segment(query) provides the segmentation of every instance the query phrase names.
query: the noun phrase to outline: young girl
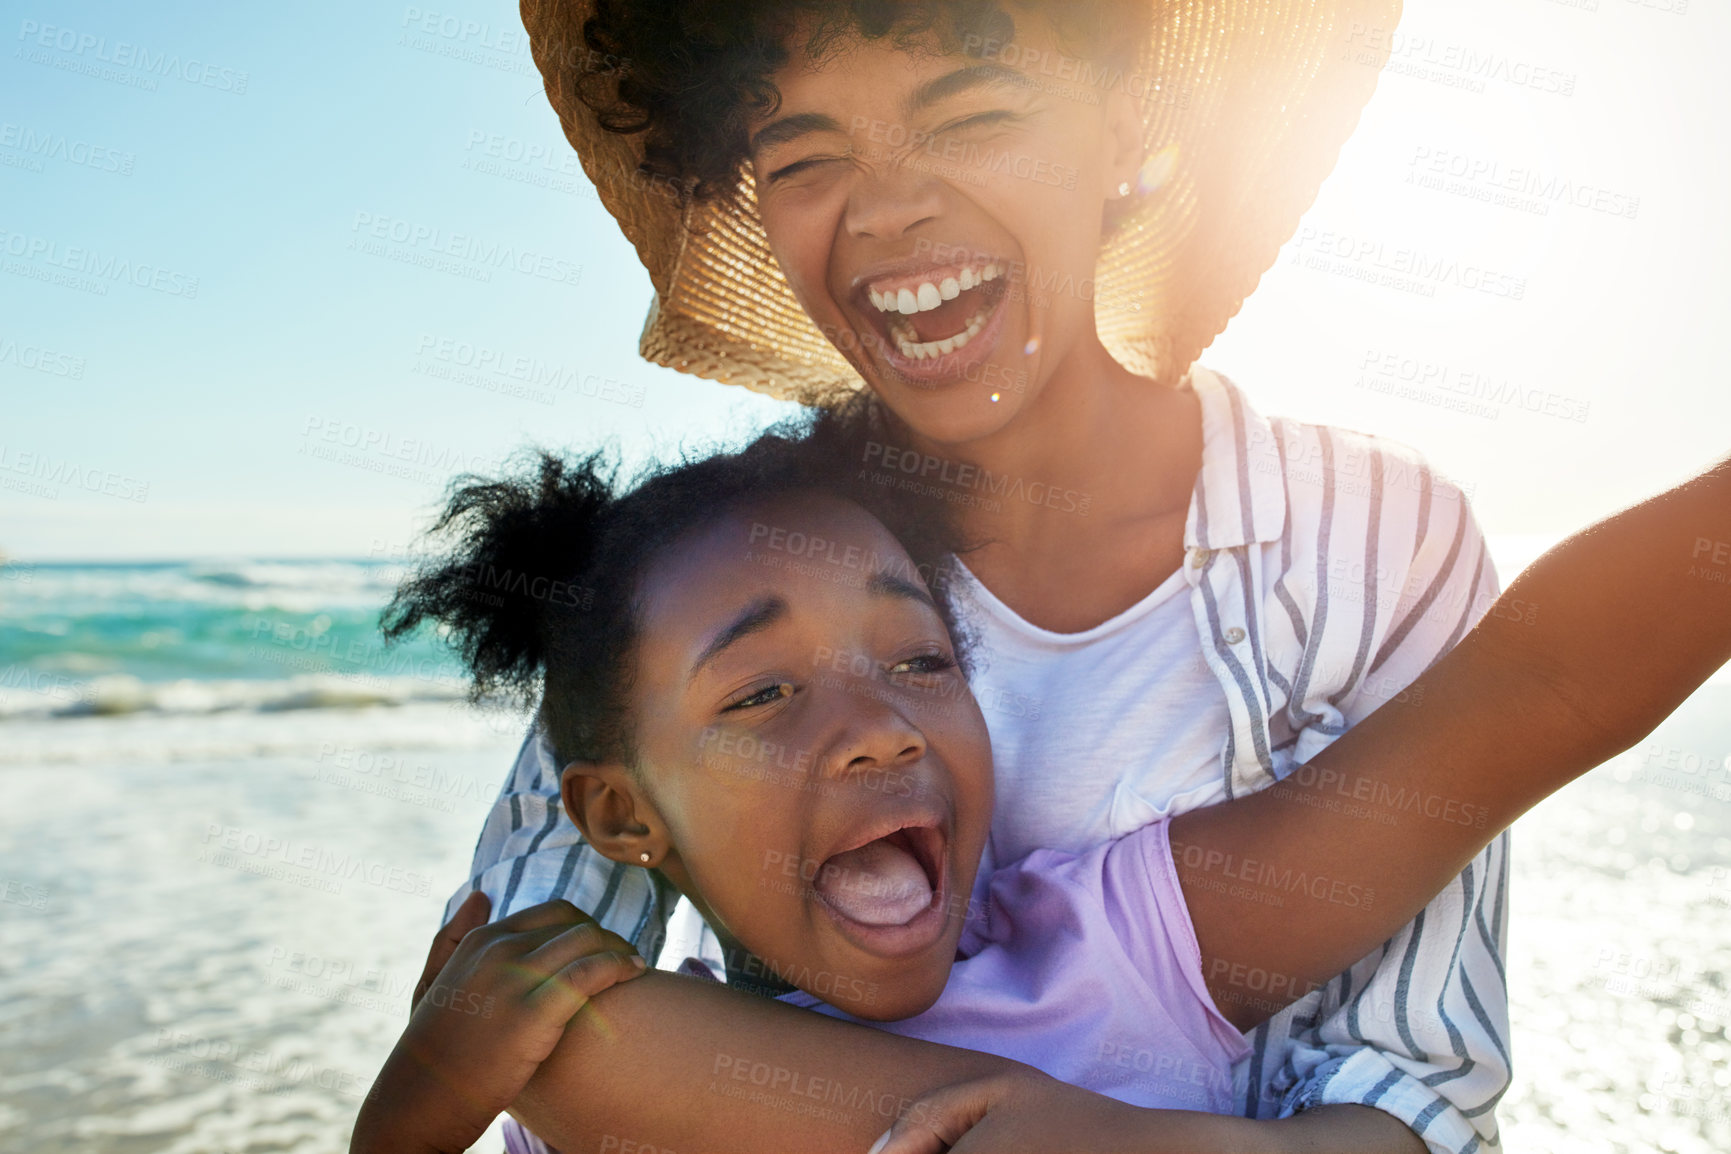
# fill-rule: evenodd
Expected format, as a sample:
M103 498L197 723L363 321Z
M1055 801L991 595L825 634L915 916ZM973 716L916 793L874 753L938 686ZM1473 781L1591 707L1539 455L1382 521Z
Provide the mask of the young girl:
M1510 591L1545 611L1533 624L1494 615L1422 681L1423 705L1392 705L1316 758L1311 773L1238 801L1155 822L1084 855L1041 851L996 873L981 907L966 901L992 818L991 751L982 716L966 690L938 580L957 543L938 526L855 484L822 427L810 442L768 437L742 453L672 469L615 499L591 462L569 469L548 458L537 478L461 489L440 525L469 533L454 555L404 589L392 611L395 632L432 618L447 625L483 688L545 684L540 716L563 761L563 803L599 853L656 867L693 902L731 950L791 989L783 1000L873 1022L896 1037L789 1011L721 987L661 975L600 991L637 973L626 944L562 904L536 907L464 937L416 1012L358 1121L354 1150L462 1150L506 1106L562 1149L859 1149L893 1119L892 1149L1195 1149L1200 1110L1227 1111L1245 1030L1333 974L1403 922L1517 815L1572 777L1633 744L1731 655L1731 608L1724 589L1688 574L1691 547L1731 536L1731 464L1560 545ZM792 777L765 772L767 750L796 755Z
M1447 651L1496 597L1496 579L1463 496L1407 449L1361 434L1262 418L1235 386L1194 364L1289 238L1373 87L1398 0L1005 0L735 0L527 0L523 14L550 99L602 198L644 261L657 292L640 348L654 362L792 398L864 386L886 414L884 436L855 459L876 480L957 508L973 549L949 593L972 627L1000 788L987 857L1004 864L1040 847L1082 853L1152 821L1253 792L1288 777ZM1510 1075L1502 942L1508 845L1499 839L1433 908L1257 1032L1237 1076L1237 1112L1260 1119L1357 1103L1457 1154L1497 1142L1494 1109ZM493 895L499 917L558 896L656 956L675 891L659 874L596 854L558 804L561 763L540 732L526 746L479 841L470 885Z

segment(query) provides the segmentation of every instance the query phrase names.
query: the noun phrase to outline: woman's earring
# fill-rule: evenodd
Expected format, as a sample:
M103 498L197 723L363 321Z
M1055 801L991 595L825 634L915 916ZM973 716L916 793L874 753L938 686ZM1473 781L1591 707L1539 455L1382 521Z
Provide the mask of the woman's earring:
M651 860L651 854L647 851L640 852L640 861L646 864Z
M1130 181L1123 181L1118 187L1118 196L1124 199L1130 195L1132 187Z

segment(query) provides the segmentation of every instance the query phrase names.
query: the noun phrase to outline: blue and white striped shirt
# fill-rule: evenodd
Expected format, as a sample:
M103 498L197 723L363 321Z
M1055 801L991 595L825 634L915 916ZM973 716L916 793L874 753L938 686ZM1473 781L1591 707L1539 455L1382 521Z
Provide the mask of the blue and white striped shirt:
M1231 721L1221 746L1222 788L1227 797L1254 792L1290 774L1410 682L1456 644L1498 595L1497 577L1465 497L1408 448L1371 435L1259 416L1232 382L1199 367L1190 376L1201 403L1205 447L1186 526L1186 555L1206 662L1224 693ZM1510 1082L1508 1011L1502 952L1507 923L1508 835L1504 833L1406 927L1345 974L1287 1008L1251 1034L1252 1054L1236 1071L1239 1111L1263 1119L1329 1103L1370 1105L1399 1117L1440 1154L1500 1149L1494 1109ZM490 893L495 917L562 896L656 958L677 895L644 869L610 862L589 848L559 806L559 767L543 738L530 734L481 834L470 881L453 898L446 915L474 887Z

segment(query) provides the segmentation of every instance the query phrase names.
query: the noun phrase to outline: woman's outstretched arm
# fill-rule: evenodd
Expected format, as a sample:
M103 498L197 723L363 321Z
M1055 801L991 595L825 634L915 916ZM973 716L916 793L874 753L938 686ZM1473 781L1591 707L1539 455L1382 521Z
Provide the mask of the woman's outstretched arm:
M1283 782L1242 800L1181 815L1170 828L1174 851L1213 997L1226 1016L1245 1029L1344 970L1405 924L1496 835L1528 808L1575 777L1636 744L1731 656L1731 585L1724 583L1731 551L1731 465L1729 460L1695 480L1573 535L1526 570L1503 597L1537 608L1530 614L1489 615L1404 695L1380 709Z
M1328 1107L1276 1123L1135 1107L1060 1083L1008 1059L894 1035L732 990L716 982L653 972L591 998L510 1112L549 1144L569 1154L655 1148L689 1154L746 1150L796 1150L813 1154L862 1154L902 1115L918 1123L922 1097L954 1083L998 1080L1024 1094L1050 1096L1037 1121L1064 1135L1058 1144L1031 1134L1032 1148L1242 1154L1309 1151L1336 1154L1400 1154L1425 1148L1399 1120L1364 1107Z

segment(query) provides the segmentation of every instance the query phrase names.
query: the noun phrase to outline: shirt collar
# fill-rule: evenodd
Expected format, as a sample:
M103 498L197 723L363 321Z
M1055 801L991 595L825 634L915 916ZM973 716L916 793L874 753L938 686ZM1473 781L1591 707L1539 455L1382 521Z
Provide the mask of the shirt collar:
M1253 409L1238 387L1222 375L1197 365L1191 369L1189 380L1200 401L1203 439L1202 460L1186 522L1185 543L1188 549L1220 549L1278 540L1284 530L1287 510L1282 464L1273 425Z

